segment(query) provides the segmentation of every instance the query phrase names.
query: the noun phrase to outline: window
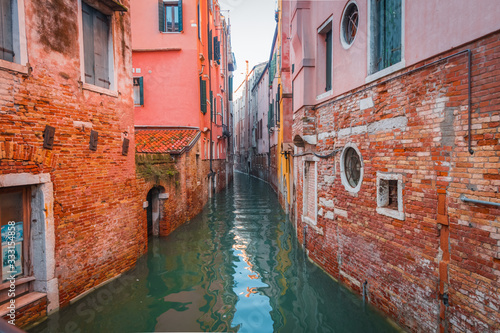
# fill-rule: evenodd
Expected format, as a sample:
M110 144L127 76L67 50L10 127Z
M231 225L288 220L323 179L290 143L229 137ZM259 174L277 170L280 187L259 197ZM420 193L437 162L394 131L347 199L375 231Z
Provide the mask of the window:
M13 62L15 53L14 54L13 37L13 21L12 0L0 0L0 18L2 30L2 33L0 41L0 58L8 61Z
M202 32L201 25L201 14L200 3L198 3L197 7L197 11L198 17L197 15L198 29L198 38L201 42L201 35L202 37L201 30Z
M371 44L370 47L371 58L370 63L370 73L374 73L394 65L402 61L402 0L372 0L370 9L371 11L371 26L370 30L371 34L370 40Z
M391 174L381 173L377 172L377 213L401 220L405 219L402 196L403 192L402 174Z
M134 77L133 80L133 89L134 105L137 106L143 106L144 104L143 80L143 77Z
M341 179L342 183L346 189L350 192L357 193L360 189L363 177L363 161L360 153L356 146L351 143L347 143L342 153L340 163L341 175Z
M323 61L319 61L318 72L324 74L319 77L319 83L318 87L324 87L324 92L332 90L332 54L333 50L332 29L332 19L330 19L322 26L318 30L319 37L318 44L318 55L324 56Z
M17 0L0 0L0 23L1 27L0 44L0 60L5 60L5 63L0 63L1 66L20 72L27 73L27 69L24 66L27 62L26 37L24 25L20 24L20 22L24 22L24 8L23 3L19 4ZM23 67L17 66L16 64L22 65Z
M316 226L317 214L317 176L316 161L305 161L304 164L303 197L303 220Z
M342 17L341 32L341 41L344 48L349 48L353 43L357 33L359 20L358 8L355 2L350 2L346 7Z
M207 106L206 85L206 81L202 79L202 77L199 78L200 84L200 108L202 113L205 114L206 114L207 110Z
M97 10L82 2L84 57L85 82L103 88L110 89L111 85L110 74L112 70L113 57L112 46L110 35L110 18Z
M159 30L162 32L180 32L183 30L182 17L182 0L174 1L167 1L159 0Z

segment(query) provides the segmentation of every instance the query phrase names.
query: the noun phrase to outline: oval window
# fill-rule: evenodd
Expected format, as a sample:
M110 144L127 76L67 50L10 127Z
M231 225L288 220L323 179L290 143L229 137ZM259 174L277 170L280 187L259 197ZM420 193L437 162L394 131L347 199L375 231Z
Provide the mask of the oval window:
M348 147L345 153L344 160L344 170L346 179L348 183L351 187L356 188L359 183L360 179L361 171L361 162L360 158L355 149Z
M355 38L357 34L359 21L358 7L357 7L356 3L352 2L347 5L343 15L341 31L343 45L346 49L353 43Z

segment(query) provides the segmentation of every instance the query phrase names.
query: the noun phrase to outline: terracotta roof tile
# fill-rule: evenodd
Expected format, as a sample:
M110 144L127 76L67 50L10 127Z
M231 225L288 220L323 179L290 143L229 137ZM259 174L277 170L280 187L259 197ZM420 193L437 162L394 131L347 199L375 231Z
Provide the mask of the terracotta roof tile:
M135 133L136 149L136 153L159 153L182 154L184 151L189 150L196 141L200 133L198 129L166 128L160 129L136 129Z

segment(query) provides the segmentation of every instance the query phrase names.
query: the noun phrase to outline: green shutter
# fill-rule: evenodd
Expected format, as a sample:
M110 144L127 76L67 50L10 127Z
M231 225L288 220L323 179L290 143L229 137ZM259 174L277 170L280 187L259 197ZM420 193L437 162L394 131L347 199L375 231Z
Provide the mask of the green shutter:
M143 77L141 77L139 78L140 94L140 105L143 106L144 104L144 96L143 81Z
M233 77L231 77L233 76L229 77L229 101L233 101Z
M179 32L183 31L183 11L182 0L179 0L178 5L178 16L179 22Z
M326 35L326 82L325 91L327 91L331 90L332 86L332 31L330 30Z
M386 39L387 61L387 67L395 64L401 61L401 11L402 13L401 4L401 0L387 0L386 13Z
M159 22L159 31L163 32L167 31L165 29L165 10L163 0L158 0L158 4Z
M213 121L213 108L214 110L213 105L213 92L214 91L210 90L210 95L209 93L210 99L210 105L211 117L211 121Z
M204 114L206 114L207 110L207 106L206 89L206 81L204 80L200 77L200 104L201 112Z

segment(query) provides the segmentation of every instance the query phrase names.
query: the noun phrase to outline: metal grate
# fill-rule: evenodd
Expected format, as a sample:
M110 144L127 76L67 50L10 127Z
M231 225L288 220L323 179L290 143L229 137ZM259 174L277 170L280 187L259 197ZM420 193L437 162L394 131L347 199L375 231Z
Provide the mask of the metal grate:
M388 197L388 203L387 207L395 209L399 208L398 207L398 181L396 180L389 180L388 183L389 190Z
M344 40L348 45L352 44L356 36L358 28L359 21L359 17L358 8L355 3L351 3L345 12L343 19L343 32L344 32L343 36Z
M355 149L349 147L345 154L344 161L344 165L345 175L348 182L350 186L355 187L358 185L360 179L361 167L361 163L360 158Z

